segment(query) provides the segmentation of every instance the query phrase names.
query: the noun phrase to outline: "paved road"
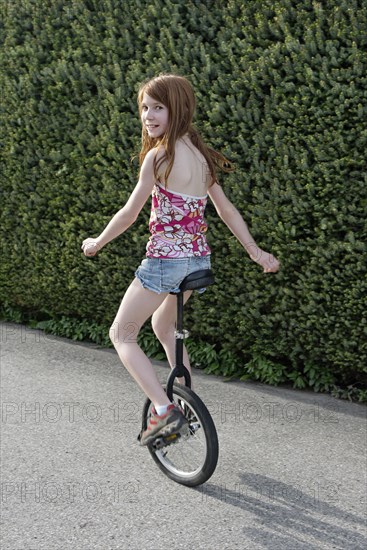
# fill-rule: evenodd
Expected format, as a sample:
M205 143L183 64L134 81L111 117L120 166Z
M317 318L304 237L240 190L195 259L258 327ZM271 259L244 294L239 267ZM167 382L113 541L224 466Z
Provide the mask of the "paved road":
M14 324L0 324L1 338L2 426L2 504L3 514L2 550L113 550L240 549L305 550L366 548L366 407L325 396L249 383L230 382L195 371L195 387L211 411L218 430L221 452L217 470L207 484L195 489L186 488L168 480L155 466L146 449L140 448L135 440L139 428L142 394L121 365L114 351L74 343ZM158 363L157 369L162 380L166 379L168 368Z

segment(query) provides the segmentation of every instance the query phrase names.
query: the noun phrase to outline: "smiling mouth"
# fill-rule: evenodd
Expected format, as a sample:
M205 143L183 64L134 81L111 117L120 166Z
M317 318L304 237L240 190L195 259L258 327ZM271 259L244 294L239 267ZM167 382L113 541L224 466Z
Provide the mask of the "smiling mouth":
M149 129L153 129L158 127L160 125L147 125L145 126Z

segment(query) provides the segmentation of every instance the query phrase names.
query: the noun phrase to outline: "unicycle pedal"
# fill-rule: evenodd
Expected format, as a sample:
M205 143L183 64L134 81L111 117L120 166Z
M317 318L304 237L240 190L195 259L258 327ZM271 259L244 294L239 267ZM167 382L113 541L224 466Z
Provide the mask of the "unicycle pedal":
M177 442L180 438L181 437L180 433L175 433L167 436L160 436L155 439L149 446L150 447L154 450L158 450Z

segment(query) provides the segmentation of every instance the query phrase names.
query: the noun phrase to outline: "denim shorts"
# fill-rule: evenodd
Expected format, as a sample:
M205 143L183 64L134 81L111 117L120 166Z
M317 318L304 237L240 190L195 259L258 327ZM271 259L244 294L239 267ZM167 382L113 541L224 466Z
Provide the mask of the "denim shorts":
M196 271L206 269L210 269L210 255L199 256L175 259L145 258L135 273L135 275L143 287L157 293L178 293L180 284L186 276ZM204 292L206 288L198 289L199 293Z

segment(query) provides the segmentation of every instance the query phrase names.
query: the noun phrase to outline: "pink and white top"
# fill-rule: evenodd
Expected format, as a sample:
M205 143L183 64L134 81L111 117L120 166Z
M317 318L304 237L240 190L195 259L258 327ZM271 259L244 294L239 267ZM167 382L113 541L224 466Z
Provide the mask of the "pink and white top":
M173 258L177 259L195 256L204 256L210 254L211 252L206 240L207 225L204 219L204 213L207 201L207 196L197 197L167 190L159 184L155 184L152 195L152 203L149 227L151 235L146 248L146 256L153 258Z

